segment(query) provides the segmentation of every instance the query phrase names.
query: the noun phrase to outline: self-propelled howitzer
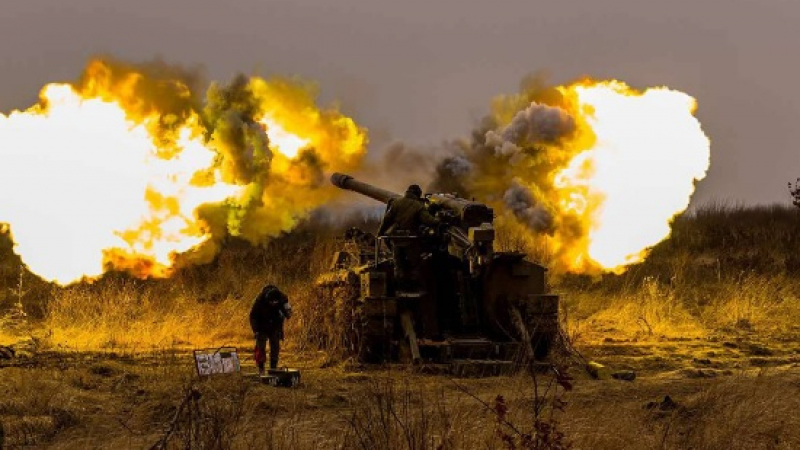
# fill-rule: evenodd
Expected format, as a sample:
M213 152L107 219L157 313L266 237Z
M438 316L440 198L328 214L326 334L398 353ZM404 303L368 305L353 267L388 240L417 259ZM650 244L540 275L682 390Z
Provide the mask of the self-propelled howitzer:
M469 200L450 194L429 194L425 198L429 212L435 216L441 221L443 226L438 230L426 230L430 232L439 232L441 236L440 244L446 244L450 254L469 263L470 273L474 274L491 259L493 252L493 243L495 235L493 226L494 214L492 208L482 203ZM396 193L359 181L348 175L335 172L331 177L331 183L340 188L356 192L386 204L402 196ZM420 230L422 235L426 234L424 230Z
M494 372L508 367L522 355L538 358L546 358L558 333L558 296L547 293L546 268L528 260L521 253L494 251L494 212L487 205L450 194L425 195L426 208L442 224L436 227L423 227L411 234L376 237L365 231L349 230L344 246L335 253L331 271L318 278L317 285L324 303L331 308L329 329L342 331L326 340L329 345L345 349L365 362L407 361L417 363L447 363L457 371L480 369ZM337 173L331 177L332 184L387 204L402 196L396 193L359 181L350 176ZM418 258L413 258L418 283L412 291L398 284L395 268L397 248L413 249L419 252Z

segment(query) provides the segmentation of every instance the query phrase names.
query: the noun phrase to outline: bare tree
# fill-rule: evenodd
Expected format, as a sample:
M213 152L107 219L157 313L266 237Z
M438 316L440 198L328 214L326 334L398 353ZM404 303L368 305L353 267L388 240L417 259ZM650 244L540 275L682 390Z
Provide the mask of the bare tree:
M793 204L800 208L800 177L794 183L790 182L788 184L789 192L792 197Z

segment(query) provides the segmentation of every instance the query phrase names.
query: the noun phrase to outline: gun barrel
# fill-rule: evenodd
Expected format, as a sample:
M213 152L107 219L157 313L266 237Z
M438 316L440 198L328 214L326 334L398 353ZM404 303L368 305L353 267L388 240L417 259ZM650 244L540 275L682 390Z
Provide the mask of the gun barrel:
M459 216L462 228L476 227L480 226L484 223L493 223L494 215L492 208L484 204L453 196L449 194L430 194L431 201L441 204L449 210L454 212Z
M330 179L332 184L342 189L354 191L383 203L387 203L391 200L402 197L401 195L363 182L359 181L348 175L340 173L333 173Z

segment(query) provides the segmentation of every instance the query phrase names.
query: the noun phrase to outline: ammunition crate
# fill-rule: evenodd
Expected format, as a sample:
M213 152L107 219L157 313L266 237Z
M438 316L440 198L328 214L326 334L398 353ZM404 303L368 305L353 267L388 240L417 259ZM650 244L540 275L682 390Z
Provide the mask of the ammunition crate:
M295 387L299 385L300 381L300 371L296 369L281 368L283 369L269 369L266 375L261 376L262 383L278 387Z

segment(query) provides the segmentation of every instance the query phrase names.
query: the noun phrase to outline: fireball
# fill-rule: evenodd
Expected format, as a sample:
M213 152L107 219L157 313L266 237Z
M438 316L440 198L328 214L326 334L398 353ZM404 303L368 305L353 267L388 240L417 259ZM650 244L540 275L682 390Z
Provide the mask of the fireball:
M703 179L709 166L710 143L693 114L696 109L696 101L687 94L664 88L647 90L639 94L619 81L585 86L573 86L579 109L595 137L592 147L574 157L566 168L557 174L557 185L569 193L571 186L585 186L589 209L579 213L586 222L588 233L588 247L580 251L605 269L619 271L626 265L641 261L646 254L646 250L669 236L671 219L687 208L697 180Z
M555 87L531 86L519 95L496 98L493 113L471 143L464 144L463 161L441 167L470 167L463 174L449 173L467 193L491 204L499 213L499 223L518 235L525 235L533 246L547 248L552 268L564 272L596 273L606 271L622 272L625 267L646 257L649 248L669 236L671 219L686 209L697 181L704 178L709 165L710 143L694 114L697 104L690 95L667 88L656 88L637 91L618 81L601 82L585 80L568 85Z
M60 284L95 278L109 270L126 270L143 277L169 275L181 261L207 260L215 255L219 240L228 235L237 235L256 243L289 229L309 211L334 194L318 181L323 165L346 170L358 165L365 150L365 131L334 109L321 110L315 103L313 89L293 82L240 77L227 86L213 84L204 105L181 77L171 73L148 73L147 69L97 59L90 62L79 83L46 85L42 90L39 103L23 111L0 114L0 222L9 224L17 252L32 272Z

